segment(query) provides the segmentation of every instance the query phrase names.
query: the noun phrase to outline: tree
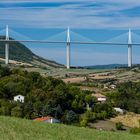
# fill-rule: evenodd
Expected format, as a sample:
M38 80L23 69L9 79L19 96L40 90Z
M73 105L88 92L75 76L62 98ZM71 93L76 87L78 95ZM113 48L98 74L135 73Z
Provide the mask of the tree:
M55 113L55 118L60 119L63 114L63 111L60 105L58 105L55 109L54 107Z
M26 102L25 102L23 111L24 115L24 117L28 119L32 119L32 115L34 112L33 103L30 101Z
M73 111L71 110L67 112L66 117L66 121L70 124L74 122L78 119L78 117L76 113Z
M7 67L1 67L1 64L0 67L0 77L2 77L7 76L11 73L9 68Z
M84 122L88 122L86 123L91 122L95 122L97 119L97 114L96 113L91 111L92 110L87 110L85 113L80 116L80 122L84 121L83 122L85 121L83 120L87 120Z
M38 117L42 116L41 112L42 108L44 105L41 101L38 101L33 104L33 105L35 116Z
M11 103L5 99L0 99L0 115L11 115L11 110L13 106L12 103Z
M92 107L94 103L98 102L96 100L96 98L95 98L90 95L86 95L85 98L85 102L90 106L88 107Z

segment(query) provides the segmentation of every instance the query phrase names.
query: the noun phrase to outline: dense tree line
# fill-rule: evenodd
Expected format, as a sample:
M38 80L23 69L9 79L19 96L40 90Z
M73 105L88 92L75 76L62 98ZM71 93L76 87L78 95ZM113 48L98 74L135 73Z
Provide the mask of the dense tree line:
M62 80L50 77L44 78L39 73L35 72L29 72L18 69L9 70L9 68L0 66L0 115L6 115L25 118L32 119L43 116L49 115L61 120L61 122L69 124L73 123L77 123L83 125L81 126L86 126L88 122L95 122L96 120L105 119L110 117L114 115L112 107L108 103L102 104L98 104L95 98L90 96L89 92L83 91L76 87L72 85L64 83ZM25 96L25 102L23 103L13 101L13 97L19 94ZM91 108L87 110L87 104Z
M134 112L136 113L140 113L140 82L135 82L127 81L129 82L122 83L117 86L117 91L113 92L109 94L107 94L109 98L112 103L112 105L117 106L128 111Z

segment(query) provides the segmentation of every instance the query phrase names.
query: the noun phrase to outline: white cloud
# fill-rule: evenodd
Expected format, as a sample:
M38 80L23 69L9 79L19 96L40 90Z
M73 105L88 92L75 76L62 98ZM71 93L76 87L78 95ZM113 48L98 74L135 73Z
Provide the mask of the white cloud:
M12 7L0 8L0 22L1 20L0 25L9 24L12 26L21 27L28 26L26 27L49 28L53 28L57 27L60 28L64 28L68 26L75 28L100 28L117 27L121 27L125 28L130 27L139 27L140 25L140 21L139 17L130 17L128 13L124 15L121 11L127 9L131 9L140 6L140 1L134 0L107 0L109 1L103 0L67 0L68 3L69 2L79 2L71 4L69 3L56 7L55 5L50 7L29 7L25 8L24 6L22 7ZM17 4L15 3L36 2L44 2L49 3L49 2L53 3L58 2L66 2L67 1L62 0L46 0L39 0L1 0L0 3L11 2ZM96 6L92 6L88 7L87 5L91 5L92 4ZM95 5L98 4L98 6Z
M65 28L69 26L73 28L117 28L115 27L122 28L126 28L130 27L135 28L135 27L140 28L140 20L139 16L131 17L128 13L124 14L121 10L129 10L133 12L132 8L140 7L140 1L136 0L0 0L0 4L6 4L10 2L13 3L12 6L0 7L0 26L4 26L9 23L10 27L14 27L43 28ZM83 52L72 52L73 58L72 56L72 61L73 65L89 65L96 64L115 63L120 62L127 63L127 50L125 54L113 53L107 53L91 52L87 53ZM53 60L57 60L61 62L65 63L65 50L51 49L44 49L32 48L32 50L38 54ZM44 2L49 3L68 2L72 2L74 3L69 3L58 6L44 7L34 7L30 6L26 7L23 6L17 7L16 3L24 3L26 2L40 2L38 3ZM135 55L134 62L138 62L140 59L139 55ZM88 5L94 5L89 7Z

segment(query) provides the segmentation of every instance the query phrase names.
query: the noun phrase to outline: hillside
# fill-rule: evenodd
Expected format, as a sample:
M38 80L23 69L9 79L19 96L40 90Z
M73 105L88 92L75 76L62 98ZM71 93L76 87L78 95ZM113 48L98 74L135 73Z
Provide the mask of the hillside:
M12 60L14 60L22 62L37 64L42 64L45 68L45 66L58 67L63 67L63 65L57 63L57 62L45 59L41 57L36 55L37 54L32 53L32 51L30 50L24 45L18 42L12 42L11 44L10 42L9 53L10 51L9 56L9 58ZM5 58L5 44L6 43L2 42L0 44L0 58ZM4 36L0 36L0 39L4 39L5 38Z
M140 138L140 136L136 135L131 135L127 133L120 133L112 132L98 131L93 129L74 127L75 126L70 126L59 124L48 124L31 121L17 118L6 117L0 116L0 140L22 140L26 139L35 140L94 140L92 139L97 140L139 140Z
M83 68L92 69L112 69L119 68L123 68L127 67L127 64L108 64L106 65L98 65L90 66L86 66Z

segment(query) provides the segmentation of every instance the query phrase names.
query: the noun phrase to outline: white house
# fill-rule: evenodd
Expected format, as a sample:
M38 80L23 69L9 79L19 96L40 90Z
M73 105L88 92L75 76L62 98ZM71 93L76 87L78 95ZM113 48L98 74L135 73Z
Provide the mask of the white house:
M20 95L16 95L18 96L14 96L14 101L18 102L16 101L18 101L22 103L24 103L24 96Z
M110 87L111 89L115 89L116 87L116 85L112 85L114 84L110 85Z
M92 94L92 96L96 98L98 102L104 102L108 99L105 98L107 97L99 93L95 93L97 94Z

